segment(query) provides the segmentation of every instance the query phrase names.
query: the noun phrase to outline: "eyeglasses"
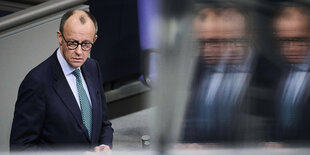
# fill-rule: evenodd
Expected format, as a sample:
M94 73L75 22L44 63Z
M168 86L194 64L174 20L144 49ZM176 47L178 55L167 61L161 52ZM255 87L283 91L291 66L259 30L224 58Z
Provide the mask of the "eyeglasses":
M283 47L290 46L309 46L310 38L302 37L294 37L290 38L278 38L278 40L281 46L285 46Z
M200 46L200 47L204 47L206 45L209 47L219 47L223 46L238 47L246 47L248 44L248 40L243 38L238 39L232 38L234 39L228 38L230 39L201 39L199 40Z
M68 49L71 50L75 50L80 44L83 51L88 51L92 48L93 44L94 43L88 42L83 42L79 43L79 42L75 40L71 41L67 41L64 36L62 33L62 36L67 45Z

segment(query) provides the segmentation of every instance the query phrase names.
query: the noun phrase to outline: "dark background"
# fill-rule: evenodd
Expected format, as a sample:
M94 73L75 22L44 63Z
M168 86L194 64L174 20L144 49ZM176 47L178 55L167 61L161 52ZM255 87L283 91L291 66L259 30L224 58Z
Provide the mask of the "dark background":
M136 78L141 74L141 70L140 61L141 53L139 39L138 14L137 4L137 0L91 0L87 2L90 6L90 12L94 15L98 22L98 28L99 26L98 34L98 38L93 48L90 56L98 61L102 70L103 75L105 84L114 82L120 85L129 81Z

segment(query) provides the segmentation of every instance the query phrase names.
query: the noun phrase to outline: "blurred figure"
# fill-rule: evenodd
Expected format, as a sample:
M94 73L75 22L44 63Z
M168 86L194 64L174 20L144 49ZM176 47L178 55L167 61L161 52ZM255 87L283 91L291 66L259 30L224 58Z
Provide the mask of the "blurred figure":
M227 142L244 139L245 137L245 128L246 124L243 110L246 109L246 100L245 96L250 78L250 72L254 54L251 49L249 41L248 20L241 10L234 8L202 8L194 18L193 27L194 34L200 43L199 48L200 55L198 59L198 63L196 73L194 77L191 97L187 109L184 126L182 141L192 143Z
M281 10L279 14L276 18L274 23L275 29L275 34L280 43L280 51L289 65L300 64L307 64L308 55L309 29L309 16L307 11L305 8L289 7Z
M310 94L309 88L310 84L309 79L309 40L310 32L309 13L307 9L299 7L287 7L279 10L279 12L274 20L275 35L279 43L280 54L282 55L285 61L284 70L278 89L278 94L276 97L276 126L275 135L276 139L281 141L300 142L305 140L309 140L310 136L309 130L310 128L310 115L309 98Z
M246 32L246 24L245 17L239 12L233 8L228 9L214 8L200 10L202 11L195 17L193 26L194 28L194 32L198 38L200 42L200 50L202 58L206 64L215 66L230 65L240 65L244 63L245 59L248 54L248 48Z

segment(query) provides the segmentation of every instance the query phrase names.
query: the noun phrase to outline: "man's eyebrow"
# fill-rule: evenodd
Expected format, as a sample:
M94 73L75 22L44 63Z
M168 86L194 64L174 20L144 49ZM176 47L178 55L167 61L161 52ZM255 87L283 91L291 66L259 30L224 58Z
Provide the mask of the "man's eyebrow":
M83 40L82 43L84 42L88 42L92 43L92 41L88 40Z
M92 41L88 40L84 40L81 42L78 41L74 39L68 39L68 41L72 42L85 43L92 43Z

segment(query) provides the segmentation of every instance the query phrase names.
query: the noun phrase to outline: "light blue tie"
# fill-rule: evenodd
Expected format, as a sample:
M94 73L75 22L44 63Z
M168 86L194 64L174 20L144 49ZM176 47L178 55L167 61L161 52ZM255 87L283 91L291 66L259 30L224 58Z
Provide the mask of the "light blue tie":
M87 129L88 130L89 138L91 139L92 121L92 109L88 98L86 92L83 87L81 78L80 73L80 69L76 69L72 72L76 78L76 84L78 92L80 103L81 110L83 123Z

